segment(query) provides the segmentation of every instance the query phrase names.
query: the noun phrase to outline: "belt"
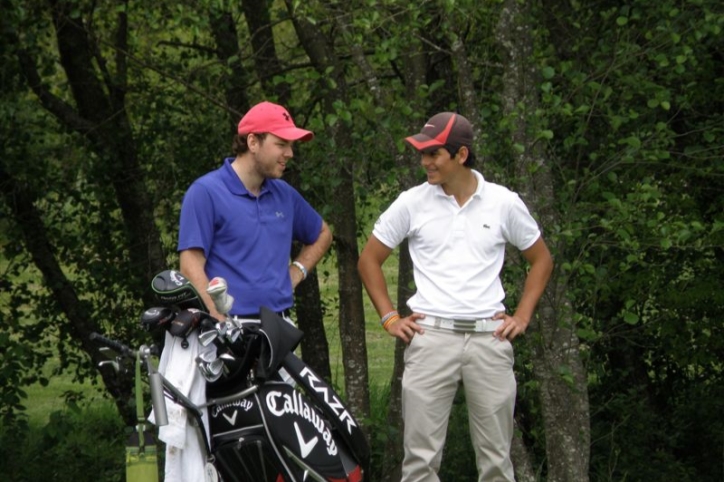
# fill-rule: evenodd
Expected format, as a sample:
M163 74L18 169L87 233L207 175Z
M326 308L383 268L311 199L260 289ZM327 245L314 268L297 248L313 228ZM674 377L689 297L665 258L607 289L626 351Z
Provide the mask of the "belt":
M233 319L260 319L260 313L251 313L249 314L230 314L229 316ZM290 317L291 313L289 308L281 311L276 312L277 315L284 317Z
M422 326L434 328L443 329L459 332L469 332L482 333L493 332L502 325L503 320L495 320L491 318L468 320L470 319L452 319L437 317L429 317L416 320L416 323Z

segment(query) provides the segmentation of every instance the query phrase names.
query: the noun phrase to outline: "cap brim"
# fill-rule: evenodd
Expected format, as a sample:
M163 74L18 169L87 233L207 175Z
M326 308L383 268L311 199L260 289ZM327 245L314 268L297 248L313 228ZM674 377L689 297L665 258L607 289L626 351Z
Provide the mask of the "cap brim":
M406 142L419 151L427 150L442 147L445 145L438 140L423 134L418 134L416 135L405 138Z
M289 128L284 128L272 130L268 131L272 134L280 138L289 141L298 141L302 142L311 141L314 137L313 132L295 127L287 127Z

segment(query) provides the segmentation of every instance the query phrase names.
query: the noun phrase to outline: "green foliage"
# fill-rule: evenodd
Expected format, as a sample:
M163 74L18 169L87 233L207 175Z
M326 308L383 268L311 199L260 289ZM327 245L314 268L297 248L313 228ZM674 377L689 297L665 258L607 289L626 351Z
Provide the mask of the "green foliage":
M370 471L369 480L381 480L385 475L382 470L386 454L385 452L390 442L400 436L400 432L397 427L391 426L387 420L387 410L390 394L389 385L379 385L372 388L370 392L370 418L363 422L369 435L370 445Z
M724 14L715 0L545 3L528 22L535 44L537 110L503 116L502 56L494 34L501 2L446 1L415 4L364 1L345 3L295 2L292 13L279 1L269 7L281 65L271 81L291 88L290 106L296 121L318 133L313 143L301 145L290 167L299 174L302 190L326 217L340 205L332 195L342 168L353 174L360 236L415 172L403 139L434 111L463 108L450 48L457 37L464 42L478 101L480 135L475 146L486 178L513 186L518 183L513 160L531 146L512 142L511 130L523 118L536 147L541 146L555 181L552 201L561 222L542 228L557 258L556 282L565 287L573 314L562 323L574 324L588 372L593 434L592 475L593 480L720 480L721 441L722 355L724 208L724 71L722 57ZM122 111L129 116L133 139L169 266L174 266L178 212L183 192L196 177L219 165L226 154L241 106L226 104L226 89L239 84L250 101L261 100L263 90L251 50L251 37L235 2L212 0L201 2L73 2L72 19L93 26L98 76L123 93ZM2 17L0 117L1 166L33 194L49 249L81 298L81 306L109 335L130 341L138 337L137 318L149 287L135 278L129 255L142 247L130 245L117 198L109 187L115 168L89 137L70 132L43 108L20 72L17 47L33 55L43 81L57 98L77 108L60 63L50 13L41 3L8 1ZM50 357L58 357L58 368L85 380L94 372L75 335L73 321L64 316L29 254L7 198L0 205L0 413L4 425L22 427L26 385L47 382L40 369ZM526 341L516 344L520 427L537 463L546 460L538 387ZM311 64L290 20L296 14L327 34L340 63L321 71ZM239 52L230 59L219 59L208 12L227 12L236 20ZM454 433L445 456L446 477L469 477L468 433ZM508 307L516 306L523 269L511 258L504 272ZM42 437L44 452L56 455L54 434L70 426L64 414ZM373 432L379 441L391 434L383 416L385 403L373 410ZM125 14L130 26L127 49L114 47L119 19ZM326 111L322 106L341 79L346 83L345 97ZM413 59L423 64L424 78L415 86L408 77ZM348 130L352 145L338 146L333 136L336 129ZM354 48L361 48L369 69L354 61ZM28 441L15 438L2 447L18 447ZM380 83L378 93L371 90L368 73ZM565 367L555 367L553 375L567 378ZM460 425L457 404L451 431ZM28 455L27 470L39 464Z
M474 482L478 480L477 469L474 451L470 437L467 407L464 394L461 386L455 398L449 422L443 458L439 474L440 480L453 480L461 482Z
M651 402L662 394L653 393L642 386L601 394L597 388L593 394L605 397L606 402L595 416L592 468L592 481L629 480L691 481L718 480L722 470L714 461L711 446L721 447L723 429L720 418L707 415L722 410L722 384L718 382L693 384L679 386L676 393L666 394L665 410L669 416L664 417L657 411L651 409ZM644 456L653 463L641 464L636 461Z
M121 482L124 478L126 434L114 407L110 405L90 406L81 407L70 405L69 409L52 413L48 424L41 428L32 428L3 425L0 435L0 443L5 453L0 460L0 471L7 482L28 482L42 480L112 482Z
M717 393L722 389L718 319L722 309L724 279L719 268L722 257L721 219L722 163L709 161L724 154L721 142L711 140L722 130L722 91L720 59L722 16L711 2L690 2L682 11L670 3L637 2L597 12L585 8L550 12L551 16L568 16L569 32L550 29L554 42L540 52L542 74L541 114L556 135L547 142L547 150L555 160L560 183L557 201L566 223L548 228L566 257L557 263L576 308L578 333L584 343L588 363L594 440L591 466L594 480L704 480L716 480L713 473L690 462L702 454L691 446L702 439L709 442L696 446L716 459L716 450L701 448L720 445L721 429L715 426L694 435L687 428L693 423L685 409L697 404L702 391ZM653 455L658 463L643 466L635 461Z

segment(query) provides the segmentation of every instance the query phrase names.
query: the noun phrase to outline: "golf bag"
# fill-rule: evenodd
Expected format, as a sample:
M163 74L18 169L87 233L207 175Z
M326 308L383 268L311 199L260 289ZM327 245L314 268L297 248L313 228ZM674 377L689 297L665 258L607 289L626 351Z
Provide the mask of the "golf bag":
M353 482L363 481L368 468L369 448L360 426L334 389L293 353L304 334L276 313L262 306L259 320L217 320L209 316L201 298L188 281L176 271L165 271L154 278L152 286L162 306L147 310L141 318L142 325L148 329L164 329L186 341L188 337L198 336L199 345L216 347L215 354L200 356L197 360L199 370L205 379L210 440L206 440L204 429L200 430L206 449L207 472L211 463L223 482L300 482L304 481ZM195 406L164 379L164 390L168 398L189 409L189 414L201 420ZM295 381L295 386L282 380L280 369Z

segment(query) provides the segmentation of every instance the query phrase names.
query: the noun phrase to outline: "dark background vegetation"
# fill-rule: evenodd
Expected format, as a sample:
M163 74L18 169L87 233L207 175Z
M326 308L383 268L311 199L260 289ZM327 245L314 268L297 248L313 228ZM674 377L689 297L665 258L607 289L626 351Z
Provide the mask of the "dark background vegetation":
M391 480L399 465L399 345L390 367L390 384L369 379L367 321L375 326L354 267L373 217L401 190L421 181L416 158L400 141L438 110L456 110L474 121L479 168L487 178L518 190L541 223L556 260L556 272L526 337L515 342L519 389L514 457L518 481L721 481L724 477L724 383L722 379L724 283L724 8L718 0L665 0L540 2L449 0L254 1L0 0L0 419L1 472L11 480L123 480L124 428L133 422L131 379L96 367L100 355L88 336L95 330L129 342L144 340L136 319L143 308L155 303L148 286L153 274L176 265L175 241L180 200L189 184L228 156L236 122L252 104L267 98L287 105L298 123L318 134L313 143L300 146L286 176L325 216L336 237L328 262L338 290L330 304L318 289L331 278L313 277L297 294L296 316L306 334L302 357L324 375L331 373L325 323L337 326L345 377L339 385L358 417L366 420L374 453L372 480ZM101 411L81 390L68 392L66 409L52 413L42 428L27 423L28 390L62 374L78 384L95 382L113 404ZM445 457L443 480L475 480L462 400L458 400ZM513 309L524 267L512 252L503 273ZM400 251L399 304L410 289L409 259Z

